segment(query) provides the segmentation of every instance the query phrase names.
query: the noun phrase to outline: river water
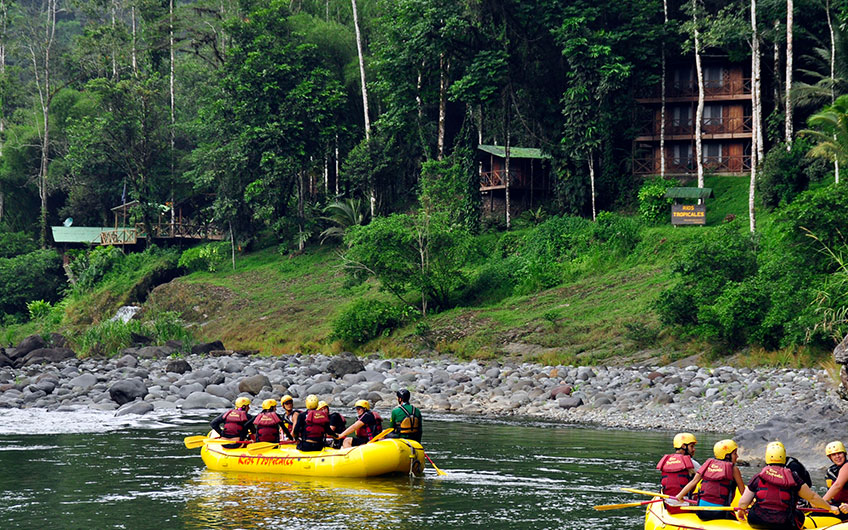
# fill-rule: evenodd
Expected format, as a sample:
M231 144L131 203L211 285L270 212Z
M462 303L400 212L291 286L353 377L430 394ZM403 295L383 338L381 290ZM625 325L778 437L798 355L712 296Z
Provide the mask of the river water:
M169 418L145 416L143 420L117 420L76 413L4 411L0 426L0 528L137 529L283 529L390 528L394 530L450 528L598 529L635 530L643 528L644 509L636 508L599 512L592 505L647 500L617 490L622 487L656 490L659 475L653 466L670 445L671 433L604 430L538 422L498 421L447 415L426 417L424 445L432 460L449 475L439 477L429 466L424 478L394 477L363 479L310 479L258 474L219 473L205 470L198 451L185 449L183 437L206 433L208 417ZM699 461L705 460L719 435L699 436Z

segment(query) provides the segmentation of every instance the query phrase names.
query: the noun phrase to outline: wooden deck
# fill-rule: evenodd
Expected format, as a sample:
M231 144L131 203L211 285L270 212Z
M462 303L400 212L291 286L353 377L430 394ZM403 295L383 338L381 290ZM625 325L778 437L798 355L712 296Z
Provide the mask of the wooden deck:
M121 227L111 230L100 232L100 245L133 245L140 239L151 237L157 239L177 239L210 240L219 241L225 239L222 231L211 225L180 223L159 223L151 226L151 233L148 234L143 223L136 223L134 227Z

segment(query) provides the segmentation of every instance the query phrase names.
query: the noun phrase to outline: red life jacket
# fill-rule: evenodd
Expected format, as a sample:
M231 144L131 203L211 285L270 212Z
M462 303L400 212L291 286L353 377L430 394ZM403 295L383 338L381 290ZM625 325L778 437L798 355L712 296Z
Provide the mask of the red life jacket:
M262 412L256 416L253 422L256 428L256 442L269 442L278 443L280 440L280 425L284 421L274 412Z
M700 493L700 499L715 504L729 506L733 496L733 488L734 484L733 471L733 462L718 460L710 457L701 468L702 479Z
M240 437L248 420L248 416L246 411L241 409L234 409L227 412L223 415L224 423L222 430L223 437L228 438L236 438Z
M791 470L781 466L766 465L752 480L750 484L754 484L755 497L757 501L752 510L758 512L762 510L766 510L785 514L787 521L791 520L797 499L797 491L802 483L796 481Z
M305 422L305 429L304 438L306 441L323 444L326 428L329 424L329 416L325 408L320 410L309 410L306 415Z
M363 422L363 426L356 431L356 436L368 440L370 440L382 431L382 419L379 413L365 410L362 415L358 416L358 420ZM373 425L370 425L363 420L364 417L370 414L374 420Z
M662 488L662 492L667 495L675 496L687 485L691 478L689 470L694 470L694 465L691 460L690 456L682 454L665 454L657 465L657 469L661 471L662 477L661 482Z
M840 470L845 465L844 462L842 466L838 466L834 464L829 467L826 473L826 483L829 490L830 486L837 480ZM844 487L838 492L837 492L831 500L831 504L835 505L848 502L848 487Z

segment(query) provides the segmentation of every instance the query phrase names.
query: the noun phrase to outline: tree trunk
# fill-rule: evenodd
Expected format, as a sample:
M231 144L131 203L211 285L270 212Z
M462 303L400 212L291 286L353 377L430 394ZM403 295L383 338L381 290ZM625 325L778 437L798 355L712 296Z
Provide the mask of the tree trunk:
M780 84L781 78L779 74L780 70L780 53L779 44L777 38L779 27L779 20L774 20L773 26L775 38L773 49L773 81L774 79L773 92L774 110L776 114L779 110L781 102L781 88Z
M749 199L748 203L749 213L749 227L751 232L754 233L756 229L755 206L756 173L759 158L758 133L760 123L759 119L760 97L758 85L759 81L759 45L757 27L756 4L756 0L751 0L752 52L752 78L751 82L752 94L752 129L751 168L749 187Z
M592 210L592 218L594 222L596 219L596 205L595 182L595 177L594 166L593 153L590 149L588 157L588 165L590 177L591 202Z
M506 229L509 230L511 226L510 201L510 187L511 183L510 170L510 143L509 120L509 114L507 111L507 117L506 121L507 127L506 132L505 155L505 215Z
M793 139L793 114L792 93L793 71L793 17L794 5L793 0L787 0L786 57L785 105L786 112L785 127L785 140L787 150L791 150L791 146Z
M0 79L4 79L6 71L6 48L8 17L8 6L5 0L0 0ZM5 98L0 98L0 157L3 157L3 152L5 132ZM4 215L5 197L5 192L0 181L0 221L1 223Z
M340 194L339 183L339 168L340 170L339 157L338 134L336 134L335 137L334 161L335 167L335 194L337 198Z
M445 141L446 114L447 98L447 71L448 67L443 52L440 56L440 77L439 100L438 132L437 137L437 158L440 162L444 157Z
M834 83L835 85L835 57L836 53L835 44L835 38L830 9L830 0L826 0L826 9L831 48L830 46L830 76L831 82L830 86L831 106L835 100ZM835 183L839 183L839 162L835 157L834 162L834 169ZM836 136L834 134L834 140L836 140Z
M351 0L352 4L352 12L354 24L357 48L361 83L361 87L364 117L364 123L366 142L370 140L370 124L366 83L362 42L358 16L356 0ZM376 196L373 181L370 185L369 194L370 212L373 219L376 215Z
M116 11L117 7L115 1L113 1L110 12L111 18L112 40L111 60L112 66L112 79L117 81L118 77L117 58L116 59L117 51L115 45L116 17Z
M134 4L131 8L131 30L132 34L131 57L131 62L134 76L138 77L137 49L137 27L135 13L135 8Z
M693 0L694 40L696 71L698 86L698 99L696 115L695 132L695 138L697 173L697 183L699 188L704 188L704 172L702 156L702 121L704 106L704 95L705 89L701 62L700 43L698 27L697 10L696 0Z
M170 176L171 188L170 192L171 206L171 229L173 233L175 223L175 199L174 192L175 170L175 163L174 159L175 155L175 57L174 34L174 0L169 0L169 54L170 58L169 71L169 87L170 109Z
M665 144L666 120L666 51L665 38L663 38L662 49L662 55L661 90L661 113L660 136L660 176L665 179L666 167ZM668 9L667 0L663 0L664 28L668 23Z

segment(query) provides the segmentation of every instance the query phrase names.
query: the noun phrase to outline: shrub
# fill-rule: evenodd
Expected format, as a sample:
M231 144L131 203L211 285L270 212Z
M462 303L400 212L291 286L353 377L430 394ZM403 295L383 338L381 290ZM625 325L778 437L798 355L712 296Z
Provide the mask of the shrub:
M71 338L79 352L84 356L96 354L110 356L114 355L132 344L132 333L152 338L155 345L161 345L170 340L182 341L184 349L189 350L194 341L194 337L183 325L177 312L169 311L149 314L143 321L131 320L125 323L120 320L106 320L87 328L79 335Z
M188 272L196 272L200 271L215 272L224 261L226 253L226 243L209 243L191 248L183 251L177 263L179 267L183 268Z
M593 237L596 241L604 244L605 250L610 251L618 255L626 255L633 251L640 240L640 228L638 220L632 217L626 217L610 212L599 212L592 233Z
M71 273L75 279L75 288L84 292L90 290L110 272L123 260L124 256L120 250L113 246L100 246L89 251L83 250L69 253L73 259L70 262L69 266Z
M50 314L51 310L51 304L43 300L35 300L27 303L26 306L31 320L42 320Z
M389 302L373 300L360 299L345 308L334 320L332 325L333 331L333 337L354 344L361 344L390 332L404 321L403 311Z
M10 314L27 314L27 303L33 300L44 300L50 302L57 301L64 283L64 277L61 267L61 260L57 253L51 250L38 250L11 258L0 258L0 312Z
M15 256L32 252L38 249L38 245L30 236L23 232L10 232L0 231L0 258L10 258Z
M670 210L673 200L669 199L664 196L667 190L678 185L677 181L673 179L665 179L658 177L644 183L638 192L639 206L639 212L642 218L648 223L653 224L657 224L668 219L670 215Z
M813 161L805 156L809 148L807 142L799 140L793 143L791 151L787 151L785 143L776 145L765 155L761 170L758 175L756 185L758 194L764 206L771 210L782 204L788 204L809 185L810 176L807 170Z

